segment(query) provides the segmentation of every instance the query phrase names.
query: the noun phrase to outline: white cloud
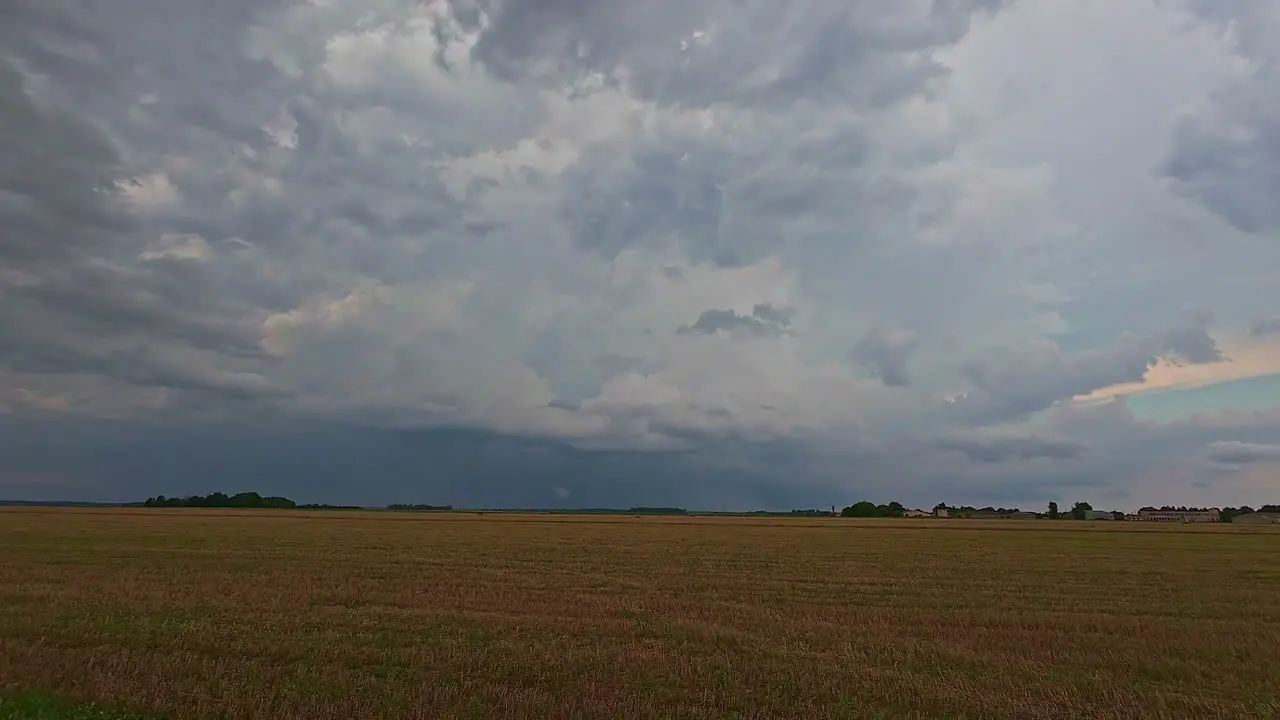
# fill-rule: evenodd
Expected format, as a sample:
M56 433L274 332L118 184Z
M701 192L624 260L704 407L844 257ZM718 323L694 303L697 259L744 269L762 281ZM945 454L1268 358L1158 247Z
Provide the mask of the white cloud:
M179 193L165 173L158 172L148 174L138 178L119 181L117 187L137 211L147 213L160 211L175 205L180 199Z
M148 261L167 258L176 260L207 261L212 257L210 247L204 238L195 234L186 234L164 233L157 244L139 255L140 259Z

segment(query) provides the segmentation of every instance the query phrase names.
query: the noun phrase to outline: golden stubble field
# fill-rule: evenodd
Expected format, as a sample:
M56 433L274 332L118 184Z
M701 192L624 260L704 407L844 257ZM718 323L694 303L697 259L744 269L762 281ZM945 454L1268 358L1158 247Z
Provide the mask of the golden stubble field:
M85 701L110 701L185 717L301 719L397 718L1279 718L1280 708L1280 533L1264 528L1013 521L579 517L321 512L24 509L0 511L0 689L49 691Z

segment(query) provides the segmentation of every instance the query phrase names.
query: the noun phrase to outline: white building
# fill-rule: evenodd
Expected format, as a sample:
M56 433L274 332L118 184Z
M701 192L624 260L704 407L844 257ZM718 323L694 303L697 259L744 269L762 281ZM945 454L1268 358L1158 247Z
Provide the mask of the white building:
M1167 510L1145 509L1139 510L1138 517L1139 521L1170 522L1220 522L1221 518L1219 509L1215 508L1188 510Z

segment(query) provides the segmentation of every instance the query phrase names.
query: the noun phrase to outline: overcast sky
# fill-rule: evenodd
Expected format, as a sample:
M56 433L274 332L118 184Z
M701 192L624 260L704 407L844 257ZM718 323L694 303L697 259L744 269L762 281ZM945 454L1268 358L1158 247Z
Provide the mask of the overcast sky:
M665 504L704 508L840 506L860 499L1040 506L1050 500L1126 508L1147 504L1280 502L1280 64L1280 5L1270 0L796 0L307 0L0 0L0 498L120 500L218 490L284 493L301 501L546 506Z

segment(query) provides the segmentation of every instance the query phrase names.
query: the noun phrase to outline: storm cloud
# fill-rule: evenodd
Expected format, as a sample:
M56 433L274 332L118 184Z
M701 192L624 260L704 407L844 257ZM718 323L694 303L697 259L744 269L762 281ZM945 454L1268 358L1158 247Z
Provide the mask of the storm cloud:
M1019 503L1151 495L1149 503L1202 502L1195 480L1164 481L1181 462L1265 466L1280 435L1268 413L1136 420L1117 389L1170 388L1175 367L1200 385L1280 371L1271 315L1280 304L1277 145L1277 17L1264 0L850 2L493 0L167 3L14 0L0 17L0 490L0 495L67 493L110 499L222 489L223 480L325 501L480 504L678 504L781 507L877 500Z

